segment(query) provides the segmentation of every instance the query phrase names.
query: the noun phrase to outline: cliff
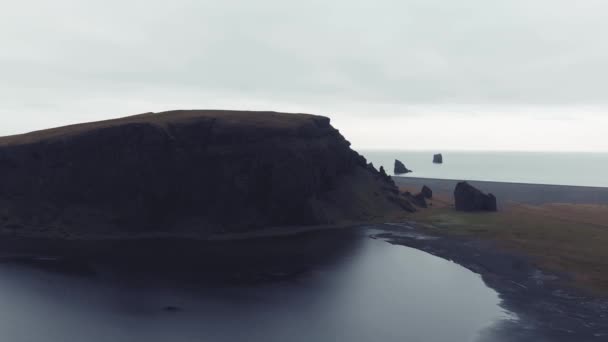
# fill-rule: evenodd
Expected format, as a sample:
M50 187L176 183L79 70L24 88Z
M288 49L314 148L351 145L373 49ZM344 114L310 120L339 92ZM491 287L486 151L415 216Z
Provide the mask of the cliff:
M277 226L316 225L368 219L385 215L404 206L403 200L395 198L396 189L393 183L382 178L350 145L325 117L303 114L287 114L271 112L250 112L194 110L143 114L119 119L70 126L0 138L0 231L9 234L79 236L151 232L204 234L213 232L242 231Z

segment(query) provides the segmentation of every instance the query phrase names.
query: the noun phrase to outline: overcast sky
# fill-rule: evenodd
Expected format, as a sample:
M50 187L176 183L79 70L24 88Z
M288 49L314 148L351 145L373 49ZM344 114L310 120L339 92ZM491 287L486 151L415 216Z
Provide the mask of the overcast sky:
M313 0L299 1L277 0L236 1L224 0L53 0L0 0L0 135L13 134L65 124L123 116L142 112L192 108L249 109L306 112L331 116L333 123L358 148L608 151L608 0L367 0Z

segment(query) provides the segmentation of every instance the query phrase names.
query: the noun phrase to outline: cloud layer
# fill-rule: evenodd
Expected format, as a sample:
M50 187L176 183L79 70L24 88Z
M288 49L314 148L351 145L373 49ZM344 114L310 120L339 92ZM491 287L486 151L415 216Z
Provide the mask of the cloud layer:
M543 119L543 126L561 120L601 120L608 103L608 41L604 36L608 29L606 1L524 0L498 1L476 0L449 1L429 0L239 1L177 0L169 1L101 0L11 1L1 0L0 23L0 101L1 135L60 124L118 116L130 113L178 108L230 108L311 111L332 115L346 127L362 121L423 117L426 124L446 122L475 123L475 116L485 115L477 130L491 130L498 122L525 115L532 123ZM353 130L352 142L371 140ZM559 149L558 136L549 137L551 149ZM596 141L583 142L581 148L598 149Z

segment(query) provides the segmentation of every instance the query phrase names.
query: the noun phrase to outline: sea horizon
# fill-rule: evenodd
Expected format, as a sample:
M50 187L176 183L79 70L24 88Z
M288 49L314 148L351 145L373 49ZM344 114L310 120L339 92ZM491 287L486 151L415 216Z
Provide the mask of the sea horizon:
M377 168L383 166L388 174L393 175L394 160L399 159L413 172L399 175L405 177L483 181L573 186L608 187L608 180L605 176L608 172L608 152L530 151L523 151L445 150L381 149L358 149L358 152L362 155ZM434 164L431 159L435 153L442 153L444 161L442 164Z

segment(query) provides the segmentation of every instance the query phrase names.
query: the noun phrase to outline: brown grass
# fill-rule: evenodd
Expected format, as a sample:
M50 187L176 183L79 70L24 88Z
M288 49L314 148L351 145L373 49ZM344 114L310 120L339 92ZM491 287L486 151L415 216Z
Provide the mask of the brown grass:
M260 126L279 128L297 128L312 118L317 116L308 114L291 114L272 112L236 111L214 110L178 110L158 113L146 113L115 119L71 125L32 132L24 134L0 137L0 146L27 144L37 142L45 139L62 138L84 133L92 130L106 128L126 124L147 123L162 127L166 125L170 122L185 122L202 118L213 118L220 119L223 124L230 125L236 123L255 127Z
M478 237L491 240L506 248L525 253L535 258L540 266L547 269L571 274L574 278L573 285L600 293L604 295L608 294L608 206L602 205L566 204L551 204L538 206L515 204L508 205L497 213L468 213L458 212L448 206L432 208L415 213L413 219L438 227L443 233Z

